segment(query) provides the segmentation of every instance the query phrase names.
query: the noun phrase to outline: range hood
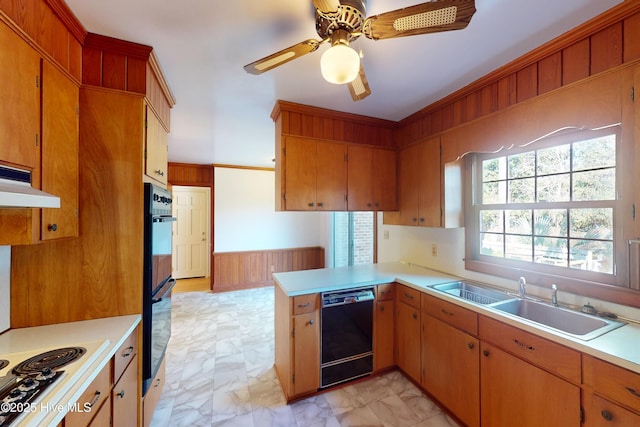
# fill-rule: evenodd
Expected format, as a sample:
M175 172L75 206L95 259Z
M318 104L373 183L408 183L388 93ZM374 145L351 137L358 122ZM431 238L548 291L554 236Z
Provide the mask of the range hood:
M31 182L31 172L29 171L0 165L0 208L60 208L60 198L32 187Z

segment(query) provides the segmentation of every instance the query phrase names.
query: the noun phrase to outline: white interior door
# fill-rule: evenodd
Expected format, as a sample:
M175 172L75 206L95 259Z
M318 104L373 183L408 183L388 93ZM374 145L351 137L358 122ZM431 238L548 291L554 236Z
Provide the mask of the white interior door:
M209 276L209 244L210 192L210 188L200 187L172 186L173 202L173 216L178 219L173 226L173 250L172 259L173 277L177 279Z

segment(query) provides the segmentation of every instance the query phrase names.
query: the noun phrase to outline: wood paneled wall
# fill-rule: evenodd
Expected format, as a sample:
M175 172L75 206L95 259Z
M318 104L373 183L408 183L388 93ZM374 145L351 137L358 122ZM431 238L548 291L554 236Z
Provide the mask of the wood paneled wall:
M329 110L279 100L275 105L271 117L276 123L276 136L284 134L330 140L335 141L357 143L392 148L396 147L395 137L396 122Z
M0 9L4 14L0 19L11 21L13 27L27 36L33 47L55 62L79 83L81 81L82 67L82 45L87 33L83 26L75 17L63 0L0 0Z
M168 167L168 182L173 185L190 186L203 186L213 188L214 176L214 169L213 165L204 165L181 163L169 162Z
M454 93L402 120L400 126L398 142L401 147L419 141L457 126L506 108L518 103L623 64L640 59L640 1L625 1L594 19L568 32Z
M215 292L244 289L269 285L273 284L272 273L324 268L324 247L307 247L305 248L297 248L236 252L228 252L214 253L213 257L214 261L212 290Z

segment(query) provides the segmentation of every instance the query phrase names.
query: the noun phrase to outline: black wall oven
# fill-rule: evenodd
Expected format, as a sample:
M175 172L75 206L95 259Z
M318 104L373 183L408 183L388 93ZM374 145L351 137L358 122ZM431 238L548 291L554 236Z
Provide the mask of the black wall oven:
M162 362L171 333L171 292L175 282L171 275L172 271L172 225L176 219L172 217L172 199L169 191L145 182L144 201L144 263L143 286L143 313L142 317L143 329L143 395L146 393Z

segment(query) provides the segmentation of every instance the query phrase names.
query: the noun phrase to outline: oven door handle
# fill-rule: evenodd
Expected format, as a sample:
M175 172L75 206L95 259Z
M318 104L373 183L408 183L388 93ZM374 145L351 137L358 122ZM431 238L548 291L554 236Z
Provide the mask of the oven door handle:
M173 278L172 278L168 280L168 283L170 283L170 285L163 293L159 298L152 298L151 303L152 301L152 305L162 301L162 300L166 295L170 293L173 288L176 284L177 280Z

